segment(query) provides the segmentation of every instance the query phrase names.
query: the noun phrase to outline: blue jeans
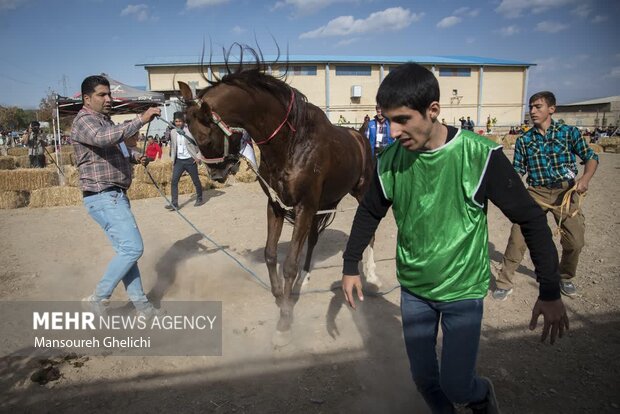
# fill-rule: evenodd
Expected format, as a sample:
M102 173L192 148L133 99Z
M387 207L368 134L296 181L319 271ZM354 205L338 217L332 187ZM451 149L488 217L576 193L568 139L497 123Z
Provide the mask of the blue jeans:
M121 192L111 191L89 196L84 198L84 204L90 216L102 227L115 250L116 254L109 264L107 270L98 284L94 293L97 300L109 299L118 284L122 279L128 295L137 310L144 310L151 307L143 290L137 262L143 253L143 242L130 207L129 199Z
M433 413L454 413L454 403L461 404L485 400L489 387L485 381L476 376L475 371L483 310L483 299L473 299L450 302L435 302L418 297L403 288L401 292L401 311L405 344L410 363L411 374L418 389ZM439 369L436 351L436 341L440 321L443 335L441 362Z

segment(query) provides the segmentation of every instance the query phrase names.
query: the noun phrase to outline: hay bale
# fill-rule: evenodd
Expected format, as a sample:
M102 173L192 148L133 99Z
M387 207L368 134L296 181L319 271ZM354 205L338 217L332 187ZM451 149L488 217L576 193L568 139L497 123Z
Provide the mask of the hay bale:
M620 137L602 137L604 138L600 138L600 140L596 143L603 147L612 146L619 146L620 144Z
M0 191L0 209L12 209L16 208L25 207L29 201L30 193L26 191Z
M172 175L172 162L159 160L151 163L146 167L155 181L160 185L165 184L170 182ZM142 165L135 165L133 171L133 180L136 182L152 185L152 182Z
M75 154L71 153L60 153L60 157L58 157L58 153L53 153L47 154L45 154L47 164L56 164L64 166L65 165L75 165Z
M248 162L242 158L240 164L239 170L235 176L236 181L245 183L249 183L253 182L257 180L257 176L250 167Z
M494 134L490 134L492 135L487 135L486 138L498 144L502 144L502 142L504 137L502 134L502 136Z
M189 194L194 194L196 190L193 183L191 179L188 175L184 175L179 181L178 189L180 195ZM202 176L198 176L204 191L213 188L213 183L210 178ZM171 194L171 186L167 185L166 188L166 194L169 195Z
M147 184L135 181L133 181L127 192L127 195L130 200L136 200L156 197L160 197L160 194L155 186L151 184Z
M28 155L23 155L21 156L13 156L16 168L29 168L30 166L30 160Z
M620 153L620 145L608 145L604 147L604 152L609 153Z
M594 152L598 154L599 153L603 152L603 147L597 144L594 144L590 143L589 146Z
M14 157L8 156L0 156L0 170L12 170L16 168L15 165L15 161Z
M7 153L8 155L13 156L21 156L28 155L28 148L26 147L15 147L13 148L8 148Z
M39 168L35 169L26 169L6 170L0 171L0 191L29 191L49 187L57 186L59 182L58 174L53 170L45 168Z
M75 187L79 187L79 170L75 167L70 165L66 165L64 166L63 167L63 171L65 178L65 184L66 186Z
M519 135L514 135L507 134L502 138L502 142L501 142L505 149L509 149L514 148L514 147L516 140L521 136Z
M41 207L72 206L82 204L83 199L81 190L75 187L59 186L54 186L50 187L37 189L31 192L29 207L37 208Z

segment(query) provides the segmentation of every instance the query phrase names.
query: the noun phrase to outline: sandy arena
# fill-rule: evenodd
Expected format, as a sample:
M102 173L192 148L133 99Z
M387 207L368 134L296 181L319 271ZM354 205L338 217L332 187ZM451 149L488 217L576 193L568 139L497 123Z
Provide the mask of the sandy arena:
M278 315L272 294L257 283L250 275L207 241L202 239L179 216L164 209L163 198L133 201L133 210L145 242L145 254L139 262L146 292L158 285L164 300L211 300L223 302L223 357L138 357L96 356L58 363L61 377L42 386L31 381L31 374L41 367L37 359L0 354L0 412L37 413L180 412L187 413L427 413L410 377L400 324L398 288L384 296L368 296L355 312L345 306L339 290L303 295L296 306L292 344L275 350L271 341ZM601 153L601 162L583 205L586 217L586 247L582 252L577 281L579 297L564 298L571 324L570 333L553 345L539 343L541 328L533 333L526 328L538 292L529 255L522 264L516 290L505 303L486 298L478 367L480 373L493 379L503 413L620 413L620 257L618 253L620 242L620 154ZM52 208L0 210L0 300L78 300L91 292L113 254L104 234L81 206ZM181 196L182 213L267 282L263 251L266 234L266 197L257 184L235 183L228 187L206 191L207 204L196 209L188 196ZM328 289L341 279L342 255L355 211L339 213L331 226L323 233L315 250L311 288ZM395 286L395 225L391 212L378 229L375 256L384 291ZM490 250L493 273L497 274L511 225L492 204L489 208ZM280 264L288 250L292 227L285 225L279 246ZM126 301L125 290L119 285L113 299ZM340 207L355 207L355 199L347 197Z

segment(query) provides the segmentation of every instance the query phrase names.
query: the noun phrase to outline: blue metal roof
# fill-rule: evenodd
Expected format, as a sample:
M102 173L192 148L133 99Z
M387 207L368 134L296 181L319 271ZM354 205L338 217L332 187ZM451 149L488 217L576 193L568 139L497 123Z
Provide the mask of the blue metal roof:
M535 66L535 64L526 62L511 60L471 56L353 56L331 55L289 55L288 60L290 64L305 63L353 63L357 64L361 63L382 64L400 64L411 61L422 64L459 65L490 66ZM159 57L147 58L141 63L135 65L140 66L149 67L158 66L201 65L201 56L171 56L169 57ZM210 59L212 64L220 65L224 63L223 56L214 56ZM265 55L264 58L267 63L274 62L278 56L274 55ZM287 59L286 55L279 56L279 63L285 63ZM207 55L202 58L205 64L209 63L210 57ZM230 61L234 63L238 61L238 57L231 57ZM252 58L246 54L247 60Z

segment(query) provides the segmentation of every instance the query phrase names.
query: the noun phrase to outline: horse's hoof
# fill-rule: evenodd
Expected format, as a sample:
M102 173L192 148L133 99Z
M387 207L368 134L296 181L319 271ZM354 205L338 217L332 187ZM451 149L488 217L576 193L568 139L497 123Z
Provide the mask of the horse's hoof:
M286 331L282 331L276 330L272 338L272 343L276 348L280 347L284 347L286 346L291 342L292 338L292 333L291 329L290 329Z
M306 271L302 272L302 278L303 276L301 287L303 289L308 287L310 283L311 272L304 272Z

